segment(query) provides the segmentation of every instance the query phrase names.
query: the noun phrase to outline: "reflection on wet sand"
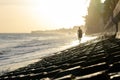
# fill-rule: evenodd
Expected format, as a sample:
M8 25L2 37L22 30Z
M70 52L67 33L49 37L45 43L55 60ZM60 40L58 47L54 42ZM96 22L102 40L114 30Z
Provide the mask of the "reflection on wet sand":
M97 38L97 36L83 36L81 40L81 43L85 43L86 42ZM71 44L71 46L74 46L79 45L79 40L75 40L77 41L73 41Z

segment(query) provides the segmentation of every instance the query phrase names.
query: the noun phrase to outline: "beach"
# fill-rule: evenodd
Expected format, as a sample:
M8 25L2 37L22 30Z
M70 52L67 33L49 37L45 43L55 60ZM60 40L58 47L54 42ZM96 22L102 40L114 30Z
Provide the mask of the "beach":
M5 33L7 34L0 34L0 45L1 43L0 50L0 74L4 74L4 72L8 72L13 71L19 68L24 67L30 64L37 62L43 58L49 56L54 55L54 53L65 50L74 46L78 45L79 43L79 42L76 35L75 34L59 33L53 33L49 34L47 33L35 34L23 33L19 34L13 33L9 34ZM83 43L89 40L94 39L97 37L89 36L84 36L81 41L81 43Z
M14 80L18 79L23 80L33 80L37 79L44 80L70 80L74 79L75 80L108 80L118 80L120 77L120 56L119 51L120 53L120 49L119 45L120 41L119 39L105 38L99 38L83 43L74 47L55 53L54 53L55 55L50 56L46 57L39 61L33 64L28 65L27 67L21 68L1 76L0 80L7 80L11 79Z
M54 33L56 34L48 33L50 34L44 33L38 34L22 33L10 33L12 34L2 33L4 34L0 34L0 45L1 43L0 48L0 75L3 72L9 71L13 71L14 70L28 65L38 61L42 59L41 58L48 56L50 56L54 54L56 52L58 52L68 48L71 47L71 43L76 40L75 36L66 34Z

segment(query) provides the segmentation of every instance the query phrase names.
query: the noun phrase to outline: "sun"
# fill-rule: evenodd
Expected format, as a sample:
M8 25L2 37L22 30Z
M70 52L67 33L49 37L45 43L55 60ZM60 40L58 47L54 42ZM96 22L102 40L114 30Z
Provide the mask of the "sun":
M65 28L70 28L77 25L84 25L85 23L83 16L85 16L87 13L87 9L89 2L89 0L30 0L32 4L33 5L29 5L31 6L27 8L29 8L28 11L29 15L33 16L34 22L38 24L39 25L44 26L45 29L50 29Z

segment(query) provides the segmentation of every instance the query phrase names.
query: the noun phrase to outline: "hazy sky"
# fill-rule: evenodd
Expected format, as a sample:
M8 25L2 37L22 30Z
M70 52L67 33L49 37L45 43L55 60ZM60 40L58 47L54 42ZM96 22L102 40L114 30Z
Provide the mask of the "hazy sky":
M0 33L8 32L6 33L13 32L30 32L32 30L38 30L55 29L64 27L65 28L69 28L78 25L83 25L85 23L84 20L83 16L87 14L87 8L89 1L90 0L0 0Z

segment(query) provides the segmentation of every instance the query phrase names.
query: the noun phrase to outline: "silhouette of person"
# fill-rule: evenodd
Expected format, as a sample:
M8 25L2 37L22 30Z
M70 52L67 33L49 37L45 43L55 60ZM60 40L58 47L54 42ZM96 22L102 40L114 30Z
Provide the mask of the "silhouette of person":
M79 43L81 42L82 35L82 31L80 27L79 27L78 31L77 31Z

